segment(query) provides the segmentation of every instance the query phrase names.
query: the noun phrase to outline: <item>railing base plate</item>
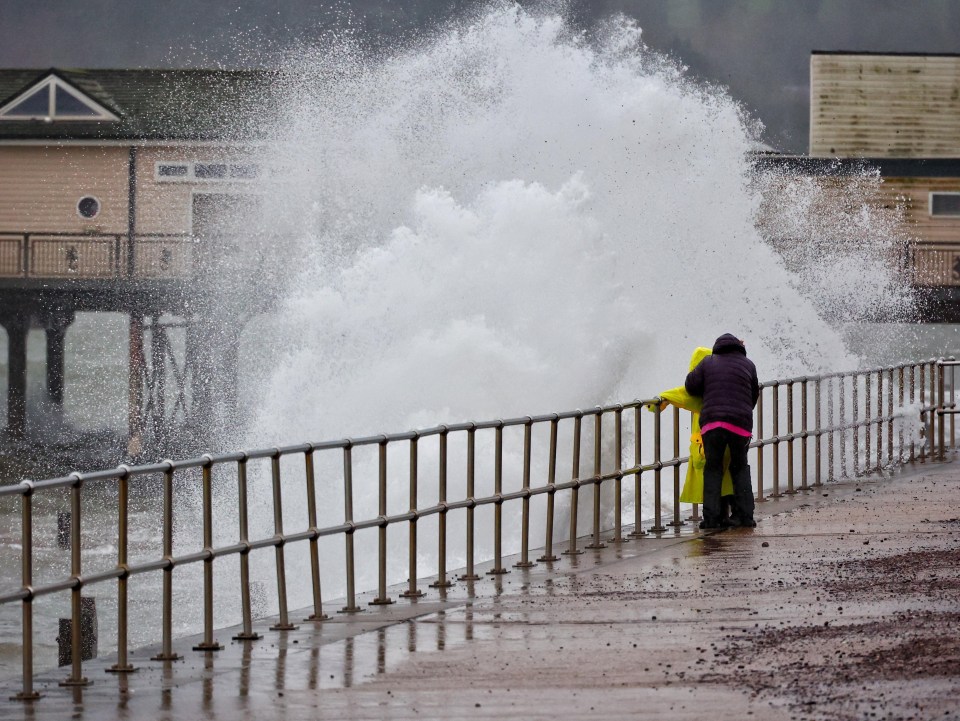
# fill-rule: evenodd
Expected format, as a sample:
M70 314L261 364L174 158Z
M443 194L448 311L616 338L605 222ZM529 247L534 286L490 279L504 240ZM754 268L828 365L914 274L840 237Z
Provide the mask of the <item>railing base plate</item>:
M16 695L8 697L10 701L18 701L31 702L42 698L41 694L35 691L29 693L19 692Z
M220 644L214 641L210 643L202 643L192 647L192 650L202 652L213 652L223 650L224 647Z
M138 667L133 666L128 664L124 666L114 665L104 670L109 673L130 673L138 671Z
M59 686L64 687L82 687L92 685L92 681L85 677L80 678L82 679L73 679L69 678L65 680L58 683Z

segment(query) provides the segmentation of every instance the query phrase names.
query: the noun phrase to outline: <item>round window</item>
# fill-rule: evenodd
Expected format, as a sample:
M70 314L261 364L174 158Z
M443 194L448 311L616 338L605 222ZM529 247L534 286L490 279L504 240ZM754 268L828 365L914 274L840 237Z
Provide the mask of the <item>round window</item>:
M77 212L82 218L89 219L95 218L99 214L101 207L100 201L96 198L91 196L85 196L78 201L77 208Z

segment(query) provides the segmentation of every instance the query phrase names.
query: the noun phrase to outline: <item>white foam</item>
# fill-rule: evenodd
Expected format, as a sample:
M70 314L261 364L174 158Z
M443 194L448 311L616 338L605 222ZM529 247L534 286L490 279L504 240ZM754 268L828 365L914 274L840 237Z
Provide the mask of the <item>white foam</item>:
M472 24L454 28L422 48L373 64L330 52L309 55L289 70L290 102L280 124L297 143L281 145L274 158L288 180L274 198L308 249L275 330L286 353L273 370L249 438L256 444L388 431L447 421L550 411L631 398L676 383L692 349L729 330L744 338L764 377L853 364L838 334L821 316L825 288L834 304L874 301L871 290L847 288L849 277L806 277L806 291L754 227L763 192L753 183L747 156L754 132L734 101L719 91L698 87L641 45L639 29L625 20L615 24L599 47L586 44L554 16L537 17L510 5L494 8Z

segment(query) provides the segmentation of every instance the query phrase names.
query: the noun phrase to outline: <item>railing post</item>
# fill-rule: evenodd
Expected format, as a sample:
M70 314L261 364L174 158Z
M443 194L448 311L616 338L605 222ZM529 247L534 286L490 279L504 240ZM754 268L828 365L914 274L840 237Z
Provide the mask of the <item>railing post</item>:
M614 517L614 535L608 541L617 543L627 541L622 535L622 477L622 417L623 409L622 405L618 405L615 411L615 470L616 474L615 481Z
M935 359L929 360L929 378L930 384L929 388L930 426L931 426L929 455L931 461L938 456L937 443L939 433L938 428L940 424L940 418L937 413L937 382L936 378L939 365Z
M339 613L356 613L364 610L356 604L354 535L355 531L353 515L352 451L352 442L348 440L343 450L344 484L344 524L348 527L345 533L346 604Z
M662 470L661 453L661 421L662 417L661 400L658 396L655 400L656 405L654 412L654 502L655 506L654 521L654 526L648 530L654 533L662 533L667 530L662 522L661 468Z
M597 406L594 418L594 462L593 467L594 471L593 490L592 498L593 502L593 523L592 542L587 545L587 549L601 549L607 547L600 537L600 499L602 467L602 409Z
M916 364L910 364L909 383L909 404L913 407L915 400ZM915 441L911 437L909 460L912 464L915 460L916 456L916 446ZM921 413L921 422L922 424L923 417Z
M681 486L680 479L680 467L679 463L680 453L680 410L678 406L673 406L673 460L673 520L668 525L677 528L686 524L681 518L680 505Z
M441 509L438 515L438 576L436 581L429 586L433 588L447 588L453 585L452 581L447 579L446 556L447 544L447 508L448 430L444 425L439 437L438 499ZM411 494L411 512L416 512L416 447L411 445L411 467L410 471L412 487ZM410 558L410 571L411 585L408 594L412 597L423 593L415 593L414 581L416 577L416 553ZM411 548L416 550L416 516L411 522Z
M476 427L472 422L467 432L467 458L466 481L466 494L469 504L466 511L466 572L460 576L460 580L471 581L479 580L480 576L475 573L474 545L475 537L474 520L475 507L474 503L475 485L475 443Z
M252 617L250 593L249 564L249 545L247 479L247 459L245 454L238 462L237 467L239 526L239 541L246 547L241 550L239 559L242 621L242 630L232 639L243 641L257 640L261 638L260 634L252 631ZM311 508L315 508L315 504L311 502ZM313 523L315 527L315 514Z
M878 369L877 406L877 462L876 467L878 471L882 470L883 462L883 438L884 434L883 409L883 369Z
M82 578L81 555L81 491L83 483L82 475L78 473L73 473L74 482L71 489L71 575L74 581L71 593L71 649L72 671L70 676L58 685L65 686L85 686L92 683L82 675L82 638L81 607Z
M286 541L283 528L281 475L280 464L280 450L275 448L271 458L271 467L273 502L275 542L275 558L277 578L277 586L279 606L279 618L277 623L269 627L271 631L284 631L293 630L298 627L290 622L288 612L285 567L285 552L284 548Z
M392 599L387 596L387 532L388 526L387 519L388 515L387 502L387 439L384 435L378 445L378 513L380 521L378 528L378 596L368 603L372 605L388 605L393 603Z
M546 515L545 546L544 555L536 560L542 562L552 562L559 559L553 552L553 532L555 508L555 491L557 451L558 423L559 419L555 413L550 422L550 439L549 443L547 508Z
M118 582L118 595L117 600L118 612L117 635L117 662L105 671L117 673L127 673L138 670L128 662L128 539L129 535L128 524L128 493L129 469L125 466L119 466L122 472L118 479L118 568L121 572Z
M920 448L920 453L919 457L920 463L926 463L927 447L931 442L932 428L927 419L928 413L926 409L927 404L926 399L926 363L919 363L919 399L921 407L920 413L921 417L921 423L924 427L924 440Z
M815 381L815 385L814 389L815 395L815 446L814 450L815 458L815 486L819 488L822 484L822 398L822 393L821 378L818 376Z
M641 469L642 445L642 430L641 415L642 405L637 403L634 414L634 466L635 470L634 479L634 530L628 535L632 538L640 538L648 533L642 529L641 491L642 487L641 477L642 473Z
M805 376L801 381L801 392L802 396L801 409L801 490L805 491L809 490L808 477L808 438L809 434L808 417L808 380Z
M409 450L409 510L412 516L409 522L408 533L408 589L398 594L404 598L420 598L424 593L417 588L417 546L418 468L418 445L419 435L415 433L414 437L410 439ZM445 558L441 553L445 553L445 533L441 532L441 540L442 552L438 548L438 565L441 570L437 582L446 582L445 573ZM445 448L441 447L440 474L443 481L445 470ZM445 483L440 482L440 504L445 503ZM444 511L440 513L440 523L444 524ZM442 445L446 437L444 433L441 441Z
M192 648L196 651L209 652L222 650L222 646L213 637L213 569L212 508L212 458L206 453L203 457L205 461L201 469L202 479L203 550L206 555L203 560L203 579L204 633L202 642Z
M22 689L9 700L30 701L38 700L41 696L33 687L33 615L32 574L33 554L32 531L32 495L34 491L34 482L26 480L20 484L24 489L21 494L21 539L22 553L21 557L22 587L28 590L28 594L22 601Z
M855 372L851 375L852 387L852 417L851 421L852 441L853 465L853 476L857 478L860 474L859 457L860 459L859 437L859 373ZM869 392L867 396L869 399Z
M828 380L828 415L829 417L827 430L828 436L828 467L827 480L831 481L835 479L834 460L835 430L834 412L835 408L835 386L834 379L831 375Z
M181 657L172 650L172 611L173 531L173 462L168 460L163 479L163 547L164 559L166 563L162 570L163 574L162 603L162 651L151 659L159 661L174 661Z
M905 365L901 364L898 368L898 390L897 407L902 410L905 398ZM903 426L901 421L897 436L898 461L902 463L906 458L904 446L904 439ZM891 430L894 424L893 401L891 396ZM892 448L893 443L891 437L891 450L890 461L892 464L893 458Z
M569 536L568 548L561 555L577 555L584 552L577 548L577 524L580 477L580 450L583 412L578 409L574 421L574 428L572 458L572 480L574 485L571 490Z
M938 416L938 442L939 462L945 462L945 433L943 412L945 409L945 392L944 369L942 360L937 362L937 409L935 412Z
M498 420L495 430L495 447L494 494L496 498L494 508L494 567L487 572L488 575L502 575L510 572L509 569L504 568L502 564L502 504L503 454L503 420Z
M772 387L773 422L773 490L771 498L781 498L779 482L780 474L779 451L780 438L779 431L779 381L775 381Z
M871 426L872 422L871 389L872 382L870 370L864 373L865 385L865 407L864 428L865 446L864 465L863 470L865 475L870 474L870 466L872 454L872 446L871 442L872 434L872 430Z
M304 621L322 621L328 618L322 609L321 581L320 577L317 520L315 478L313 458L314 448L310 447L304 454L306 491L307 497L308 522L311 535L309 541L311 572L311 580L313 603L313 612Z
M788 437L787 454L788 470L787 477L788 485L786 494L791 495L796 493L794 486L794 397L793 388L794 382L791 378L787 384L787 429Z
M846 384L846 376L842 375L838 376L839 394L839 422L838 426L839 430L839 447L841 478L847 478L846 455L846 429L847 425L845 388Z
M757 482L756 503L766 502L764 483L764 452L765 440L763 435L764 431L764 415L763 411L764 397L764 388L762 385L759 389L758 399L756 409L756 422L757 426L756 430L757 442Z
M950 405L951 409L956 409L955 402L955 365L951 365L950 368L951 379L950 390ZM955 415L953 412L950 416L951 451L955 450L956 443L955 426ZM955 357L951 356L947 360L956 361Z
M521 547L521 556L520 561L514 564L514 568L528 568L537 564L529 560L530 501L531 447L532 419L528 416L524 424L524 442L522 488L526 494L522 500Z

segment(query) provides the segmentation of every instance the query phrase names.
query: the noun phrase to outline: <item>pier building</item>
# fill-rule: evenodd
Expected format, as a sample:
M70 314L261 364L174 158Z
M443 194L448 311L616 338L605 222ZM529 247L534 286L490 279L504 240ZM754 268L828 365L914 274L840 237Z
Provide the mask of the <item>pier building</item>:
M810 135L808 156L769 156L760 159L759 164L786 166L800 175L832 178L841 183L870 169L879 171L883 181L874 203L899 215L909 240L902 257L894 259L908 275L922 302L922 321L960 321L960 54L935 54L814 51L810 60Z
M250 233L257 204L253 182L262 172L256 160L257 124L244 122L269 102L276 75L262 70L0 70L0 322L8 337L7 433L18 438L26 432L26 336L31 327L45 330L47 355L46 392L55 408L64 402L64 334L79 311L111 311L129 314L129 444L134 456L146 437L162 435L172 415L201 429L215 403L233 403L240 313L225 313L223 299L211 279L229 273L225 265L239 233ZM166 331L172 325L186 328L186 354L178 360L173 352Z

